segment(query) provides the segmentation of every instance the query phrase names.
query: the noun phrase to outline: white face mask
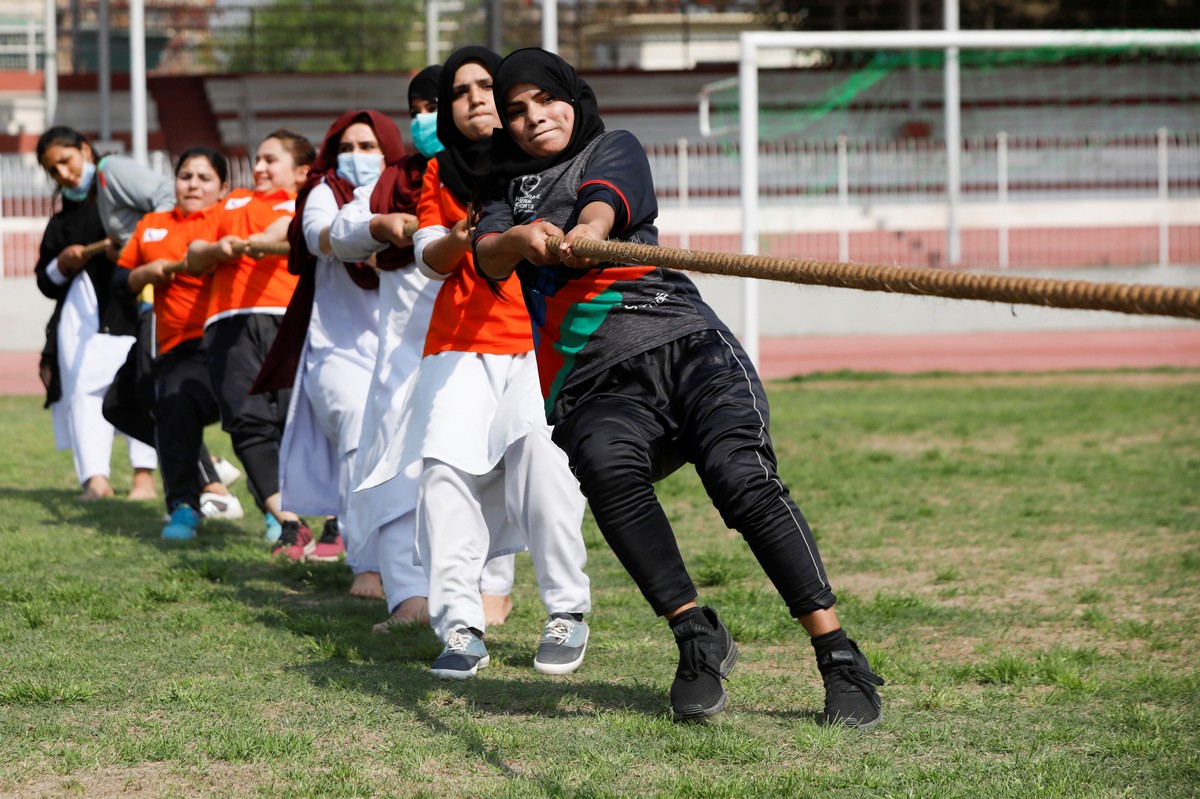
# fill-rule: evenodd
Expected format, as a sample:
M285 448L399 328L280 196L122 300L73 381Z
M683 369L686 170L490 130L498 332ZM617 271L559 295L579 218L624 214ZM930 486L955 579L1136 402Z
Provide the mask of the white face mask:
M337 154L337 174L352 184L356 187L365 186L377 180L381 173L383 160L382 156L376 153L349 152Z
M93 162L85 160L81 177L79 184L75 187L62 187L61 192L63 196L72 201L79 202L86 200L95 176L96 168Z

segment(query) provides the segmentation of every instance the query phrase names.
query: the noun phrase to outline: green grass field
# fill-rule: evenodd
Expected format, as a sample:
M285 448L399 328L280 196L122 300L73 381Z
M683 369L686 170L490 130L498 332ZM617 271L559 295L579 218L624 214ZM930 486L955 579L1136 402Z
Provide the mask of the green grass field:
M1188 797L1200 788L1200 371L1155 371L1084 374L895 378L841 375L771 385L773 429L784 475L813 526L838 595L842 620L885 678L883 723L868 732L816 726L822 694L810 647L736 534L724 529L693 474L678 474L659 487L704 600L718 608L744 652L729 685L729 709L717 724L673 726L667 696L677 654L665 623L655 619L589 520L585 529L595 605L588 659L578 673L557 679L534 673L531 660L543 617L526 556L519 559L515 611L507 624L488 632L493 665L463 685L437 682L426 671L440 647L427 629L382 636L368 632L384 605L349 599L346 567L273 564L258 539L262 523L244 492L245 522L208 525L194 545L161 543L160 503L76 503L70 455L53 450L49 415L35 398L0 398L4 430L0 473L0 797L449 797L672 796L705 797ZM212 450L230 456L228 443L213 429ZM114 486L128 488L128 468L115 470Z

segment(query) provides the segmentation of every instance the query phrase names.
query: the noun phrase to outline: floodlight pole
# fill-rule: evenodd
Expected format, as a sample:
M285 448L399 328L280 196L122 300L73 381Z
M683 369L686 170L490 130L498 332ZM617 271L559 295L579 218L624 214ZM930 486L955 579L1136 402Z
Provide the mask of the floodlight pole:
M44 121L47 129L54 125L56 115L58 94L57 61L57 9L56 0L45 0L44 12L45 10L43 76L45 99Z
M959 228L959 208L961 200L961 103L959 60L959 47L952 46L945 49L944 88L945 143L947 170L946 182L947 204L947 264L953 268L961 262L961 232ZM958 0L944 0L944 26L947 33L957 33L959 26L959 11Z
M739 70L740 143L742 187L742 225L741 244L742 252L749 255L759 254L758 227L759 212L758 207L758 77L757 44L744 32L740 41L741 55ZM742 343L752 363L759 366L759 322L758 281L751 278L743 281L743 312Z
M148 134L144 4L144 0L129 0L130 70L131 116L131 155L136 161L144 166L148 166Z
M440 64L439 41L439 0L427 0L426 5L426 65Z
M104 141L112 140L111 77L111 61L109 0L99 0L97 9L98 67L100 117L99 138Z
M542 45L543 49L557 54L559 49L558 38L557 0L542 0L542 17L541 21Z

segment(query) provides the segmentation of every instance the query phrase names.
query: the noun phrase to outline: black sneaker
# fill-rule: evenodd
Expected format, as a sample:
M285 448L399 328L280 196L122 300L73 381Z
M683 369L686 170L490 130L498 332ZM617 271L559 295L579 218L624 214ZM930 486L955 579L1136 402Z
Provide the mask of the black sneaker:
M346 552L343 538L340 533L339 525L336 517L325 520L323 531L312 550L306 555L305 560L309 561L330 562L337 562L345 556Z
M721 680L725 680L737 661L738 650L728 631L711 608L705 607L686 613L687 618L671 626L680 652L679 663L670 693L673 721L701 721L722 711L726 702L726 692Z
M867 659L853 640L847 639L851 649L836 650L818 656L818 666L823 678L826 696L824 712L820 722L825 725L842 725L850 727L865 728L875 725L881 718L881 700L874 687L884 685L885 681L873 672Z

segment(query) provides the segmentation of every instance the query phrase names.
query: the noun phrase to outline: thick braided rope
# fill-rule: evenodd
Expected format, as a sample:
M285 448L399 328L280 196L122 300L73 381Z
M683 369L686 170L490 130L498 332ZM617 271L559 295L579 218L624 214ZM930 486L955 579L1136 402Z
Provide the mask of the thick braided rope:
M106 239L84 245L82 253L83 258L88 260L105 252L108 245L108 240Z
M804 259L789 259L677 249L616 241L576 240L572 251L593 260L622 264L651 265L714 274L864 290L1064 308L1112 311L1129 314L1156 315L1200 319L1200 289L1136 284L1121 284L982 274L922 268L830 262ZM547 239L547 249L559 248L564 238L553 235Z

